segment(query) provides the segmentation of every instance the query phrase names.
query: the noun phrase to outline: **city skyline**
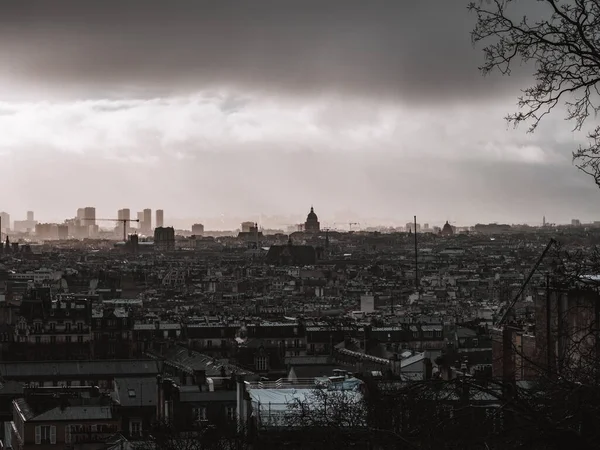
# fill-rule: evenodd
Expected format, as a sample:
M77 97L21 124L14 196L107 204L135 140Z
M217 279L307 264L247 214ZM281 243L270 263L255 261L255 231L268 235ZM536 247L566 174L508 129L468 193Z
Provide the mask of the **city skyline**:
M150 229L157 227L156 220L157 213L162 217L161 225L189 231L194 224L202 224L206 230L219 231L230 231L242 228L241 224L247 221L258 224L260 228L269 229L280 229L284 231L304 223L309 209L304 213L299 213L288 215L275 214L225 215L213 217L203 216L172 217L167 215L165 220L164 209L142 208L138 211L133 208L123 208L116 210L116 215L104 214L93 207L88 206L84 208L77 208L76 213L71 216L60 218L40 218L34 211L28 210L22 217L9 211L0 212L3 217L8 216L11 224L15 221L21 222L32 221L34 212L37 223L49 223L60 224L78 218L78 213L91 208L96 211L90 216L96 219L96 224L100 229L111 230L119 227L118 223L124 219L132 219L129 228L133 230L140 230L148 232L148 227L144 228L143 219L136 223L135 216L143 217L145 211L150 211L151 216ZM414 216L408 216L398 219L387 217L381 218L366 218L347 210L334 213L324 214L315 208L322 225L322 229L361 229L387 227L394 228L405 228L407 224L412 224ZM441 227L448 221L452 226L463 227L469 227L479 224L500 224L537 226L552 224L561 225L570 225L575 220L583 224L590 224L597 222L594 218L588 219L577 217L561 220L545 215L538 221L519 221L515 222L505 221L488 222L484 221L466 222L459 222L450 218L441 218L417 217L419 226L428 224L430 230L434 227ZM2 229L6 228L6 219L3 219ZM128 212L123 216L123 210Z
M12 211L31 209L49 220L68 216L72 204L94 204L102 216L114 210L114 203L143 206L147 197L168 209L171 217L270 214L296 214L317 201L322 212L351 210L366 218L389 217L402 222L406 212L429 218L445 218L459 222L538 222L543 213L559 222L594 220L600 193L592 180L571 165L571 151L584 141L584 131L573 134L559 113L548 118L533 135L505 125L503 117L514 110L520 89L532 83L527 67L516 68L510 77L480 76L481 51L471 45L469 33L475 21L462 6L440 0L408 5L389 1L302 2L302 6L256 0L251 7L234 2L180 1L178 7L158 1L100 2L96 4L60 0L46 2L26 0L0 5L0 148L4 170L0 188L9 194L2 208ZM423 34L417 22L434 26ZM217 24L228 24L226 32Z

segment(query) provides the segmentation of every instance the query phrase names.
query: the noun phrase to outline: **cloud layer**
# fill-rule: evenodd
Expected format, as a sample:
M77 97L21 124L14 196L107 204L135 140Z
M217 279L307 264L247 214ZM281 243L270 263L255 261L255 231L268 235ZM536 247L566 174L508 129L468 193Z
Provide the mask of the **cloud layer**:
M549 220L594 219L598 193L593 183L571 166L570 153L582 137L572 135L559 114L547 120L534 135L507 128L501 117L512 111L519 89L529 85L528 69L518 68L510 78L479 76L480 52L471 48L469 32L474 24L463 3L444 0L399 1L395 0L218 1L106 0L100 2L23 0L0 3L0 156L5 169L0 184L6 195L0 208L14 212L34 209L49 220L71 215L77 206L96 205L102 214L110 217L118 207L163 207L169 216L219 217L225 215L302 214L313 203L324 222L340 220L408 220L415 214L431 224L449 219L464 223L480 221L540 221L544 213Z
M531 220L555 208L556 197L572 203L569 210L561 206L561 219L586 213L580 206L595 200L595 188L570 165L569 151L576 143L572 135L549 121L536 134L528 135L519 130L507 129L501 117L503 105L474 109L467 106L446 106L435 109L400 106L394 103L354 101L336 95L305 101L247 94L208 91L187 97L128 100L94 100L58 103L0 103L0 148L15 167L15 175L0 181L0 185L16 187L14 198L26 203L31 196L38 201L48 195L55 196L54 204L97 204L108 212L119 205L144 205L143 197L152 196L154 204L170 209L173 215L182 216L196 210L210 217L223 213L264 214L292 214L309 204L319 205L323 215L332 217L336 211L350 209L358 217L403 219L418 211L432 222L449 217L465 221L490 220ZM19 164L37 178L20 180ZM49 206L48 199L37 203Z
M36 93L74 95L120 95L133 89L151 95L165 95L221 86L256 90L261 89L303 95L334 91L355 96L376 96L418 103L482 98L504 93L513 85L513 80L497 77L482 79L477 70L482 55L471 48L469 32L475 23L462 1L426 0L411 2L392 0L307 0L299 2L260 0L250 2L189 0L134 0L91 2L68 0L40 1L22 0L0 4L0 79L5 79L3 95L15 94L10 85L26 86Z

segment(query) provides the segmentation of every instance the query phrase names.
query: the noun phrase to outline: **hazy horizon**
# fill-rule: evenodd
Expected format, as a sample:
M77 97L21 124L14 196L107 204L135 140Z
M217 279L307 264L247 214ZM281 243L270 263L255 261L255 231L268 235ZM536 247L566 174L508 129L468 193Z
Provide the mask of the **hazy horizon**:
M462 1L428 0L417 2L341 0L291 2L264 0L233 2L135 0L91 2L69 0L21 1L0 3L0 153L3 166L1 209L18 219L31 209L44 222L73 216L77 207L95 205L98 217L114 218L117 208L130 207L134 212L148 205L161 205L167 218L276 215L304 217L313 203L323 222L334 221L337 214L365 223L387 218L401 225L417 214L420 222L470 224L479 222L540 223L544 214L550 222L567 223L574 218L586 221L600 220L600 190L571 164L571 152L584 138L584 133L572 133L560 113L548 117L534 135L507 126L502 117L514 110L520 90L532 84L527 68L517 68L512 77L480 76L481 50L472 47L469 34L475 22Z

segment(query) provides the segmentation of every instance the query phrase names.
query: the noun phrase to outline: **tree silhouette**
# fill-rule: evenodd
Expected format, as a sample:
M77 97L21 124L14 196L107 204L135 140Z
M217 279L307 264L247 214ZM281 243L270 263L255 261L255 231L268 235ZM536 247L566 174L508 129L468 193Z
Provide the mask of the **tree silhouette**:
M534 131L542 119L558 105L564 105L567 109L566 119L573 123L573 130L580 131L590 116L599 112L600 51L600 3L596 0L541 0L529 3L539 9L540 18L515 15L515 5L525 3L514 0L477 0L469 4L468 9L477 16L477 23L472 33L473 43L486 43L483 50L485 59L481 71L485 74L496 71L510 75L512 65L517 62L533 64L535 84L524 90L518 101L519 112L508 115L507 120L513 124L528 123L530 132ZM589 141L588 146L581 146L573 152L574 163L580 170L593 177L600 188L600 126L596 126L588 135Z

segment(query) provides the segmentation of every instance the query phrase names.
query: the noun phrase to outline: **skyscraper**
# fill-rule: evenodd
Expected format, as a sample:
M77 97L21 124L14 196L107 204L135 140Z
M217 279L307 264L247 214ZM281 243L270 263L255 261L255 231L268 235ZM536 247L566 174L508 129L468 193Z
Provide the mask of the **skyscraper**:
M152 210L150 209L144 209L143 212L143 228L142 228L144 232L149 234L151 232L152 228Z
M84 217L86 220L86 224L89 225L96 225L96 212L95 207L85 207L84 210Z
M156 228L163 227L164 225L164 211L161 209L157 210L156 211L156 217L155 226Z
M144 212L142 211L138 212L137 211L138 227L138 231L143 233L144 231L145 233L146 229L144 222Z
M118 209L117 217L119 221L115 229L122 235L124 230L126 235L131 232L131 225L129 221L131 219L130 212L130 208Z
M0 212L1 224L1 229L0 231L6 232L11 229L10 228L10 214L9 214L5 212Z
M33 222L35 220L34 217L34 212L32 211L27 211L27 221Z

